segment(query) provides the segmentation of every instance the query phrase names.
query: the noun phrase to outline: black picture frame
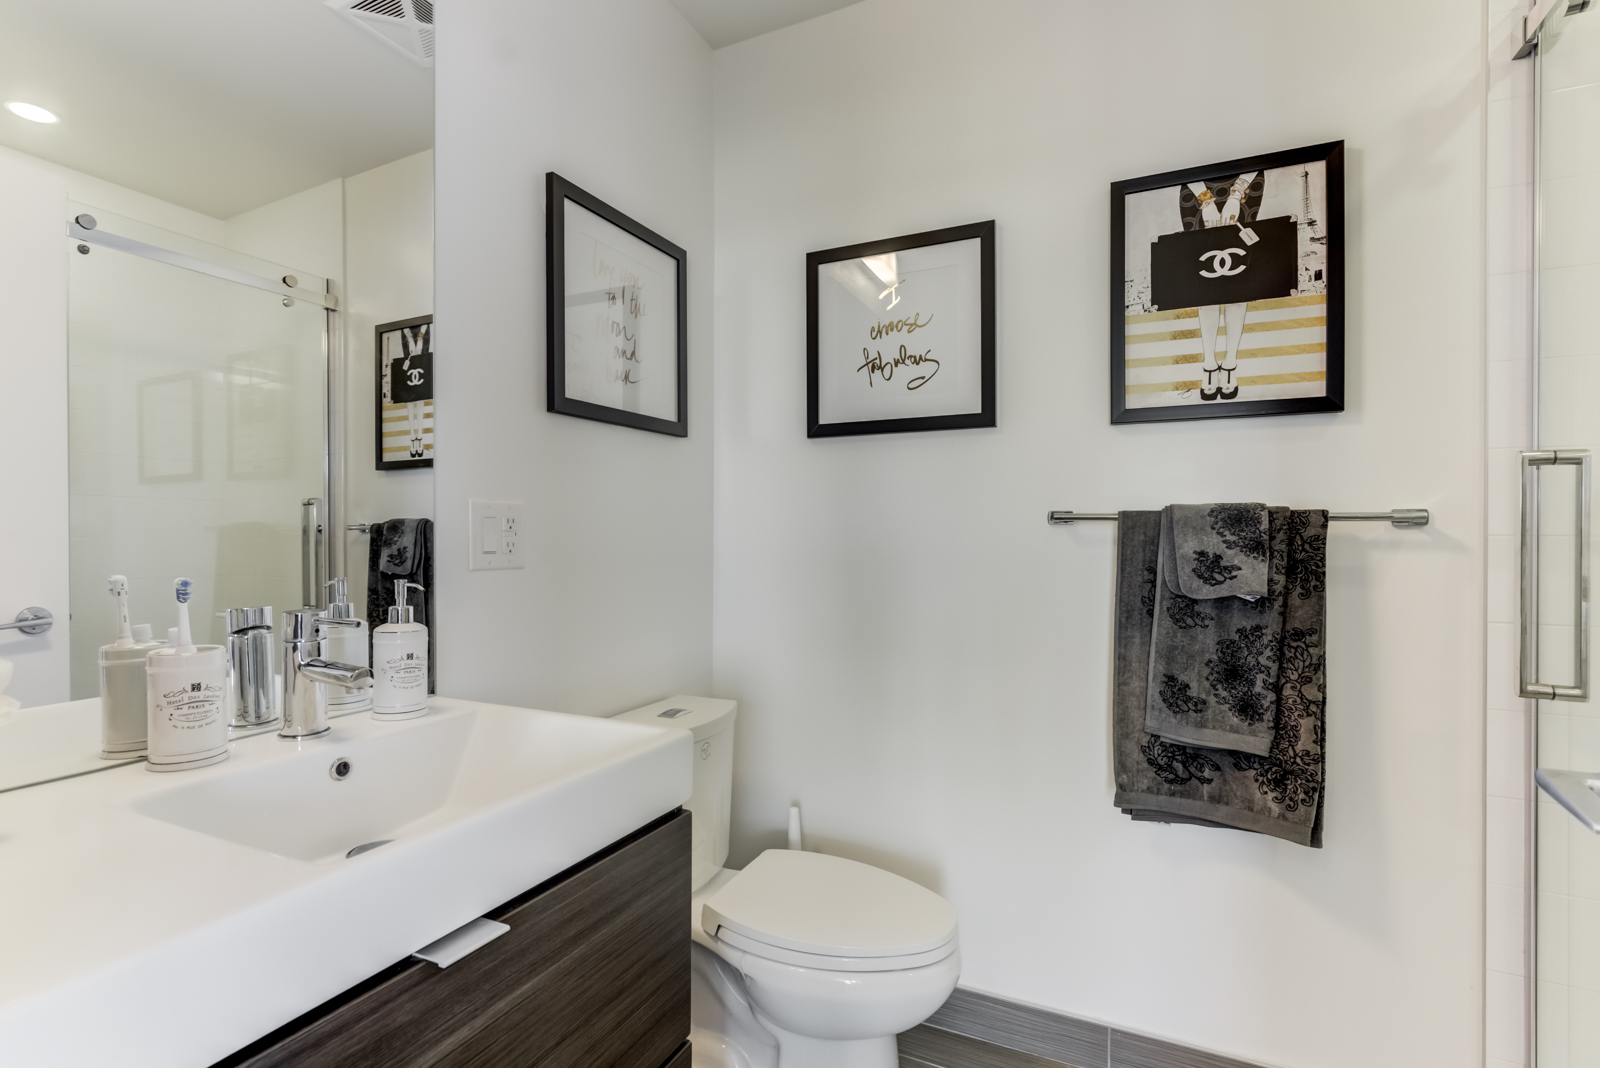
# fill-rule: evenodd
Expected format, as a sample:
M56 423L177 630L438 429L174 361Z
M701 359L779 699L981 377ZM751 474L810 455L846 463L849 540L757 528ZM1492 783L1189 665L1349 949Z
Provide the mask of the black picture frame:
M1344 144L1341 140L1110 183L1110 423L1119 424L1344 411L1345 353ZM1315 396L1205 402L1197 388L1194 401L1147 407L1129 407L1127 387L1130 290L1127 266L1126 199L1131 194L1173 188L1176 199L1180 185L1255 171L1265 171L1319 162L1324 165L1325 196L1324 219L1316 220L1310 232L1321 230L1322 258L1326 299L1324 394ZM1294 248L1297 270L1305 258L1306 238L1299 238ZM1220 261L1210 260L1213 269Z
M552 171L546 173L547 411L678 437L688 437L687 254L683 248ZM677 419L670 420L566 396L566 330L565 223L564 203L569 200L677 261Z
M807 253L807 438L960 429L996 427L995 318L995 220L990 220ZM980 379L980 411L964 413L823 423L820 419L819 374L820 342L819 319L819 267L828 263L974 239L979 239Z
M427 443L428 456L393 460L384 460L385 395L384 336L419 327L426 326L423 349L427 362L427 375L416 384L425 391L421 398L434 405L435 412L426 416L425 428L431 435L436 419L436 400L434 396L432 376L435 351L432 325L434 320L432 314L376 325L374 333L375 376L374 381L374 464L377 471L389 471L433 467L436 442Z

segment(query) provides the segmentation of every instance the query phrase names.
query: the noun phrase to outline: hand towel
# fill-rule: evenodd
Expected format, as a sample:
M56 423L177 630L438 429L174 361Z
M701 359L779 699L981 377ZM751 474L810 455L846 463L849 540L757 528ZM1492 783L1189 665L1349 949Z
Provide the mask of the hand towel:
M1268 513L1265 504L1226 504L1172 505L1163 510L1163 536L1167 579L1173 591L1198 600L1235 596L1254 598L1268 593L1269 543Z
M433 581L432 540L433 522L427 519L396 519L372 524L369 531L369 563L367 613L370 632L388 621L387 609L395 604L393 584L398 578L425 586L425 592L410 591L406 602L415 608L414 620L428 627L428 693L435 693L436 667L436 636Z
M1204 515L1208 506L1176 506L1162 512L1149 670L1146 729L1171 743L1225 749L1265 756L1271 749L1278 677L1278 657L1284 617L1282 592L1289 508L1271 508L1260 550L1262 565L1261 595L1250 600L1238 595L1199 600L1180 592L1172 562L1193 559L1178 533L1187 527L1177 509ZM1254 529L1252 520L1238 525L1244 532L1234 542L1240 545ZM1214 513L1221 509L1254 507L1221 505L1209 508Z
M1324 785L1325 703L1324 684L1326 511L1290 511L1285 526L1284 622L1279 650L1279 672L1272 747L1266 756L1171 743L1145 729L1151 639L1157 603L1161 515L1155 512L1120 513L1113 691L1113 749L1116 805L1135 819L1222 826L1265 834L1316 848L1322 846Z

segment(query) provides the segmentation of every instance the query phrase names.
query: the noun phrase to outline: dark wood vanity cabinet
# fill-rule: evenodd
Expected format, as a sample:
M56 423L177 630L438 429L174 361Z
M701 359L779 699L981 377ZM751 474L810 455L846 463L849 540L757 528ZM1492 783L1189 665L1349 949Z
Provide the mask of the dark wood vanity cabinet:
M213 1068L677 1068L689 1068L689 994L690 816L680 809L488 914L512 929L448 968L413 959L399 963L221 1062Z

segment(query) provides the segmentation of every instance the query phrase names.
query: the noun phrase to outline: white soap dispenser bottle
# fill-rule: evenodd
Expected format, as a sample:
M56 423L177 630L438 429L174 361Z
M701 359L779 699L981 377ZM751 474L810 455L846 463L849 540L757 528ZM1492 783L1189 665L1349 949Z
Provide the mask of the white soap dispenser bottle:
M354 620L354 625L324 628L324 654L328 660L369 668L370 651L368 626L365 620L358 620L348 596L346 578L338 577L328 581L327 585L333 589L329 604L321 613L324 618ZM372 693L369 687L350 689L338 686L328 686L328 714L333 717L369 710L372 706Z
M414 621L414 609L407 604L407 589L425 590L421 585L398 579L394 581L395 605L388 609L388 621L373 632L373 673L375 681L373 696L373 718L386 720L415 718L427 714L428 666L428 628Z

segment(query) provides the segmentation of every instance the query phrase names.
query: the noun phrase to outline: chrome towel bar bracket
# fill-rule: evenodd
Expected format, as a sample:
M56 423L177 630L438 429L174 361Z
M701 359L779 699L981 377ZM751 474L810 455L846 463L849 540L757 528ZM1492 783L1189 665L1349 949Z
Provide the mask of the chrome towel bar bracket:
M1429 525L1430 513L1425 509L1395 509L1385 512L1329 512L1329 521L1372 522L1390 522L1393 526L1401 528L1417 528ZM1063 511L1049 511L1046 518L1050 525L1068 525L1078 521L1116 521L1117 513L1094 513Z

